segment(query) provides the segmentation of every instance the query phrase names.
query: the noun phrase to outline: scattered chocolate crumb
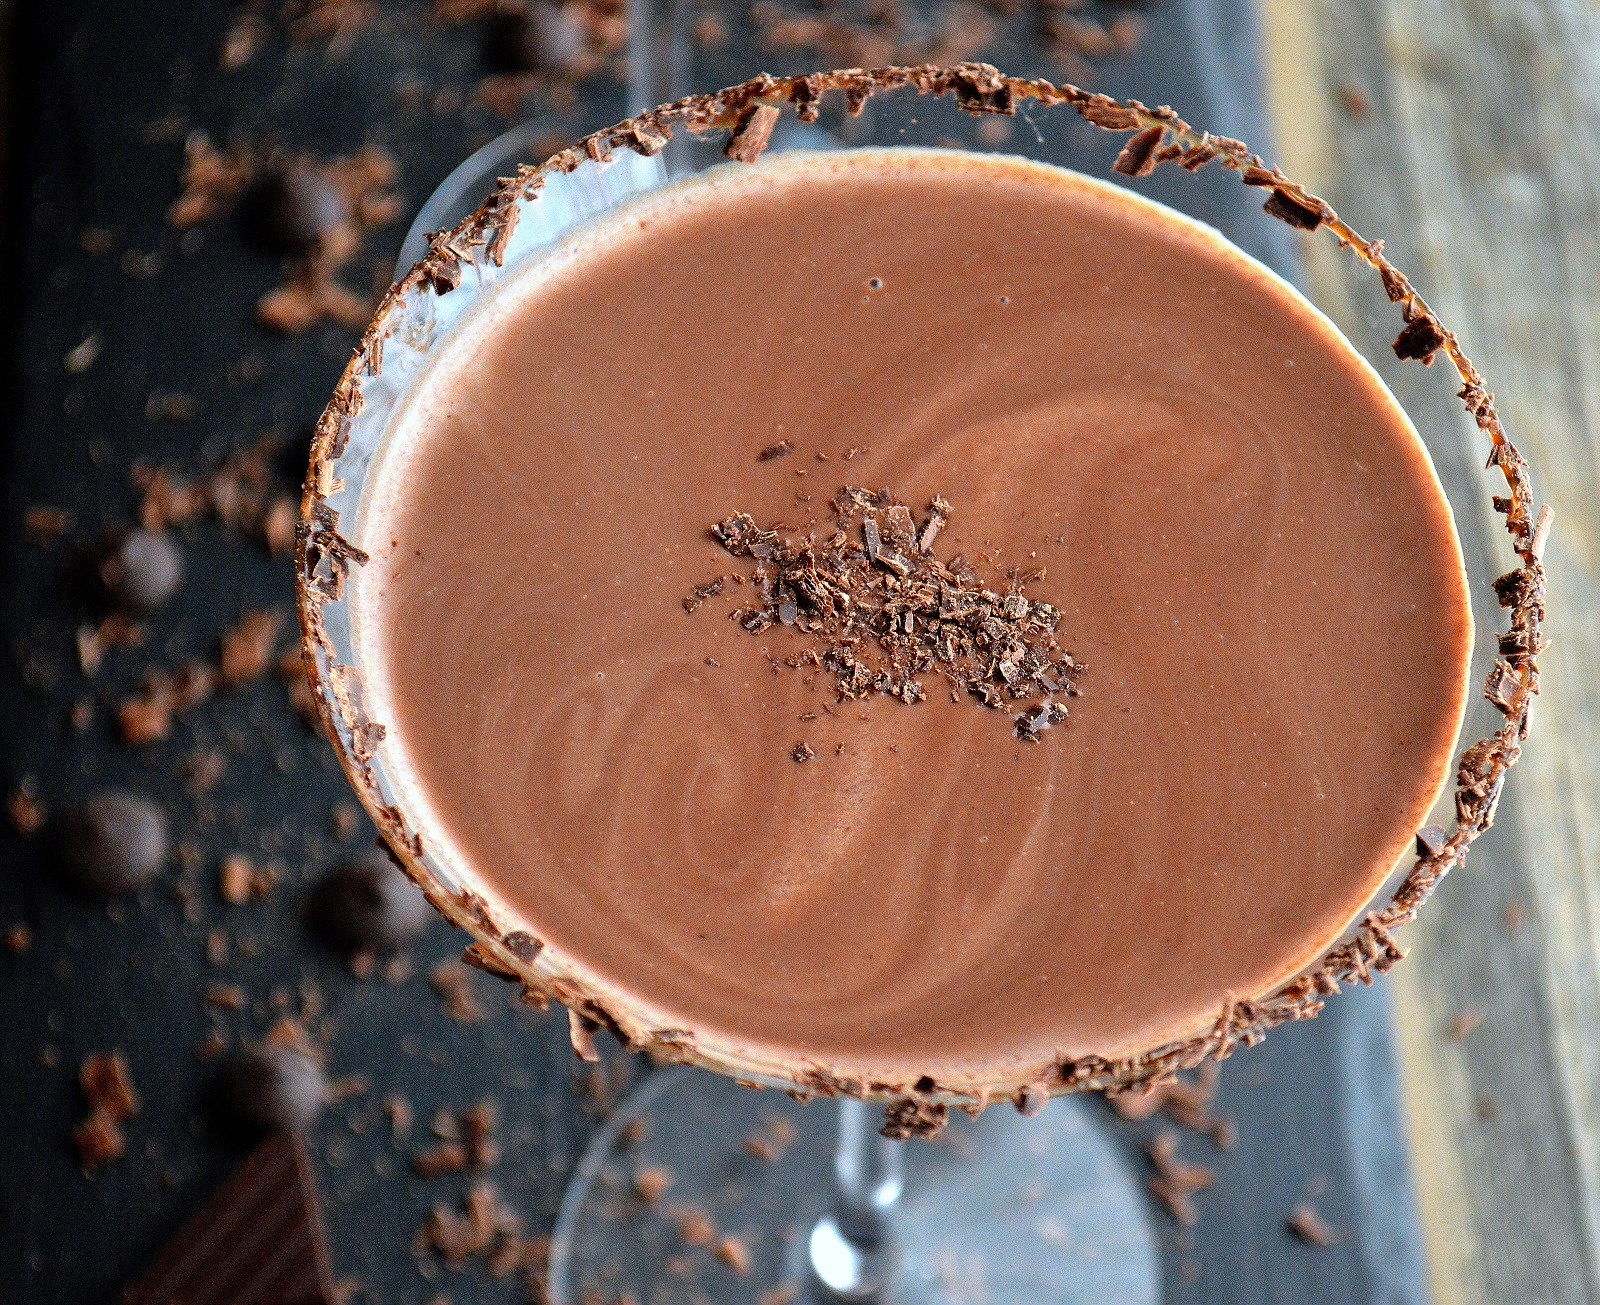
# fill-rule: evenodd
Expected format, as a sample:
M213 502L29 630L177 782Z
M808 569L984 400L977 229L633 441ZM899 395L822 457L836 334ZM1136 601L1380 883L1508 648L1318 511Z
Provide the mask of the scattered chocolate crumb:
M1343 1240L1344 1234L1326 1222L1309 1202L1302 1202L1294 1207L1287 1220L1287 1227L1307 1245L1322 1248L1332 1246Z
M1193 1226L1199 1219L1191 1198L1193 1194L1211 1186L1215 1181L1215 1173L1207 1167L1182 1160L1177 1156L1178 1134L1169 1130L1157 1134L1147 1146L1147 1154L1156 1172L1147 1181L1148 1190L1163 1205L1174 1220L1185 1226Z
M659 1167L644 1167L635 1173L632 1183L632 1190L637 1199L647 1204L654 1204L672 1184L672 1176L666 1169Z
M1346 114L1353 120L1360 121L1366 118L1371 111L1372 106L1370 98L1363 89L1353 83L1345 82L1338 87L1337 93L1340 103Z
M154 879L167 859L170 848L167 820L161 808L145 796L118 789L105 789L63 810L45 831L52 861L57 871L76 887L101 894L129 893Z
M230 687L237 687L258 679L273 663L274 650L282 624L282 616L279 612L255 610L244 613L233 627L223 634L220 645L219 670L222 683Z
M469 1165L477 1170L494 1166L499 1161L500 1151L494 1135L498 1118L497 1109L493 1102L484 1099L462 1113L460 1123Z
M765 447L758 452L757 457L758 462L767 462L786 457L794 452L794 444L789 439L781 439L776 442Z
M470 1187L465 1196L463 1212L459 1214L442 1205L437 1205L429 1212L421 1232L422 1243L433 1250L450 1266L459 1267L469 1259L489 1251L499 1242L520 1237L520 1220L515 1213L501 1204L497 1191L490 1183L480 1182Z
M1113 1094L1108 1100L1123 1120L1137 1121L1150 1118L1159 1112L1164 1112L1177 1123L1194 1131L1208 1135L1219 1149L1229 1150L1237 1143L1237 1130L1231 1119L1213 1114L1211 1108L1217 1089L1220 1067L1215 1061L1207 1061L1193 1078L1176 1075L1169 1081L1144 1088Z
M709 1217L702 1210L692 1207L683 1207L673 1211L672 1217L679 1238L685 1243L692 1246L709 1246L716 1237L716 1229Z
M263 17L253 9L245 8L235 14L224 36L219 55L219 65L224 71L234 72L250 63L265 45L268 35L268 27Z
M1049 1102L1049 1093L1047 1085L1036 1083L1029 1083L1018 1089L1013 1097L1013 1103L1018 1112L1026 1118L1037 1117Z
M57 541L71 531L75 519L73 513L66 509L45 505L32 505L25 510L23 520L23 531L26 538L35 545L46 545Z
M397 1094L392 1094L384 1098L383 1107L389 1120L392 1140L397 1144L403 1142L409 1135L414 1119L414 1112L408 1100L404 1097Z
M145 409L145 419L152 422L165 421L180 424L186 424L193 421L199 410L198 402L192 395L177 391L155 390L148 397Z
M102 1165L118 1158L126 1151L125 1140L120 1126L139 1113L141 1107L126 1059L120 1051L87 1056L80 1068L80 1084L90 1107L90 1115L74 1130L74 1139L84 1171L92 1173Z
M769 1163L780 1161L795 1138L795 1129L787 1120L779 1118L768 1121L761 1131L746 1136L743 1140L743 1147L751 1155Z
M463 1171L467 1167L468 1159L465 1146L460 1141L448 1140L431 1149L413 1156L410 1163L413 1171L418 1177L428 1180Z
M87 372L98 359L102 348L102 338L98 332L93 332L63 356L63 368L70 374L77 375Z
M1451 1021L1448 1032L1451 1041L1458 1043L1462 1042L1484 1023L1485 1016L1481 1009L1469 1006L1460 1010Z
M357 32L375 17L377 10L373 0L289 0L283 11L292 41L303 44L318 40L327 41L330 51L346 50Z
M328 1084L322 1066L306 1049L269 1040L241 1051L225 1070L221 1083L220 1104L231 1124L256 1132L276 1130L303 1131L313 1123L328 1098Z
M126 1151L126 1143L120 1127L100 1110L95 1109L74 1129L73 1137L82 1168L91 1175L103 1165L120 1158Z
M215 671L202 663L189 663L171 674L155 667L146 672L138 690L118 704L116 715L119 737L130 746L145 746L170 737L174 717L198 705L210 696L216 681Z
M219 893L227 904L237 906L266 897L277 880L272 868L258 866L244 853L235 851L224 856L219 867Z
M247 998L243 989L237 985L229 984L219 984L208 987L201 997L207 1005L226 1010L240 1010L245 1006Z
M255 150L241 146L225 151L218 149L206 133L195 130L185 140L181 195L168 209L168 221L174 227L184 231L228 209L244 192L250 183L259 164Z
M167 533L137 527L126 533L114 544L101 561L98 573L108 597L125 610L140 614L154 611L169 602L182 585L185 567L182 553Z
M743 1240L731 1234L726 1234L717 1240L712 1249L713 1256L740 1276L746 1275L750 1272L752 1261L750 1251Z
M469 970L453 961L444 961L430 971L429 982L441 999L448 1015L457 1022L469 1024L482 1022L486 1017L473 989Z
M42 827L46 819L46 810L38 795L36 782L32 776L25 776L6 798L6 812L11 824L18 834L25 838L30 837Z
M797 763L804 763L814 758L816 754L812 748L804 741L798 741L791 751L791 759Z
M288 557L294 552L295 534L298 517L298 506L294 499L282 495L272 501L263 516L261 524L261 535L273 557Z

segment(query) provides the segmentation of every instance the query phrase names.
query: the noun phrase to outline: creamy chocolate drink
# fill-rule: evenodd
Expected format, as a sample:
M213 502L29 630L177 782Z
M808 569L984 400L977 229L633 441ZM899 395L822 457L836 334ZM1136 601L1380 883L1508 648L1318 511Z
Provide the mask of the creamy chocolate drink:
M1210 231L1113 187L1015 158L898 149L775 157L719 169L632 203L504 279L440 344L385 437L352 532L371 560L351 577L357 658L399 802L427 844L597 987L674 1026L766 1058L885 1080L978 1084L1061 1055L1124 1055L1209 1025L1224 1001L1271 991L1338 938L1395 867L1443 786L1466 699L1470 622L1463 563L1446 501L1416 432L1372 371L1305 300ZM834 503L843 488L888 493L909 508L913 534L877 546L1053 616L1047 641L1082 672L993 705L936 668L906 691L846 694L813 610L778 610L756 583L767 560L712 533L739 514L785 546L868 548L860 512L840 523ZM873 555L861 574L899 575Z

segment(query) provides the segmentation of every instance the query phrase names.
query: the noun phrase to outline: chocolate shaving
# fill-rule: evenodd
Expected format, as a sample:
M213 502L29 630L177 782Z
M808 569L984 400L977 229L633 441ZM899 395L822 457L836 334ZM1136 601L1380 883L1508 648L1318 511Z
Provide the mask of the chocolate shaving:
M1143 177L1154 171L1157 163L1155 155L1165 133L1164 126L1153 126L1137 132L1128 140L1112 165L1115 172L1132 177Z
M791 668L818 667L830 673L838 700L854 700L877 694L914 704L927 698L926 679L936 676L985 706L999 710L1020 709L1015 728L1018 738L1036 743L1042 731L1067 720L1066 698L1078 695L1082 667L1057 643L1058 609L1024 594L1019 574L991 591L961 559L943 562L930 549L952 510L942 498L934 498L920 536L909 508L887 492L847 487L833 501L834 530L827 539L784 536L740 512L713 526L711 533L732 555L755 563L747 580L760 602L735 609L731 618L755 635L782 623L803 636L806 649L784 660ZM792 753L796 761L808 761L816 754L802 743ZM692 612L703 585L683 601Z
M1198 1214L1191 1199L1194 1194L1213 1185L1216 1179L1215 1173L1207 1167L1182 1160L1177 1155L1178 1135L1167 1130L1157 1135L1147 1146L1147 1154L1156 1173L1146 1181L1148 1190L1166 1209L1175 1221L1187 1227L1192 1226L1198 1221Z
M1275 189L1263 206L1265 212L1300 230L1315 231L1325 220L1327 206L1289 187L1280 187Z
M886 1107L884 1122L879 1131L885 1137L895 1139L932 1136L942 1131L948 1121L948 1107L943 1103L916 1097L905 1097L893 1102Z
M740 113L737 124L724 149L725 157L744 163L754 163L767 147L774 129L781 116L779 108L768 104L751 104Z
M1405 326L1393 342L1394 353L1402 360L1415 360L1430 366L1438 351L1446 344L1446 336L1437 319L1430 315L1422 315L1411 321Z

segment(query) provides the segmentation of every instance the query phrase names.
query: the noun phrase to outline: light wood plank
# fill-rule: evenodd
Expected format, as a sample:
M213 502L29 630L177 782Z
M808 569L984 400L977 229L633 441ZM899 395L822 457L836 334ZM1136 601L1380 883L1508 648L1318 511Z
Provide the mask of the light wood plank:
M1593 770L1600 751L1600 345L1600 8L1586 0L1262 0L1274 115L1283 163L1368 235L1379 235L1489 377L1513 437L1534 467L1536 488L1560 513L1548 560L1552 637L1534 735L1494 830L1404 939L1414 956L1395 973L1406 1096L1435 1296L1440 1303L1600 1301L1600 798ZM1503 570L1511 561L1483 499L1480 446L1452 406L1443 378L1391 364L1384 371L1429 438L1460 517L1469 556ZM1314 294L1370 356L1396 329L1349 266L1317 256L1308 268ZM1457 1043L1447 1031L1467 1007L1484 1013L1482 1028ZM1347 89L1371 100L1372 112L1355 118L1345 105ZM1526 915L1520 931L1506 927L1508 909Z

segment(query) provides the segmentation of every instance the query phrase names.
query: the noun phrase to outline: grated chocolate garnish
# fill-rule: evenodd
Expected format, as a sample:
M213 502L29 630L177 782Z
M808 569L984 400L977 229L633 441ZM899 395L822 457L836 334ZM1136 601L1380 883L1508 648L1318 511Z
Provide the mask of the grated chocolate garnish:
M753 587L757 602L734 609L730 617L753 635L779 624L790 627L804 637L806 649L782 660L790 668L817 667L830 673L840 702L884 694L910 705L927 699L929 678L943 678L957 697L964 695L1013 718L1017 738L1037 743L1043 731L1068 719L1065 699L1078 695L1083 668L1056 640L1060 610L1023 592L1025 583L1045 577L1043 569L1011 572L992 590L961 556L942 562L932 548L953 510L942 497L933 497L919 526L909 508L888 491L846 487L831 502L835 528L827 538L782 535L740 512L712 526L711 534L735 557L751 559L754 569L740 581ZM696 587L683 604L692 613L720 581ZM808 761L815 753L798 743L794 760Z

